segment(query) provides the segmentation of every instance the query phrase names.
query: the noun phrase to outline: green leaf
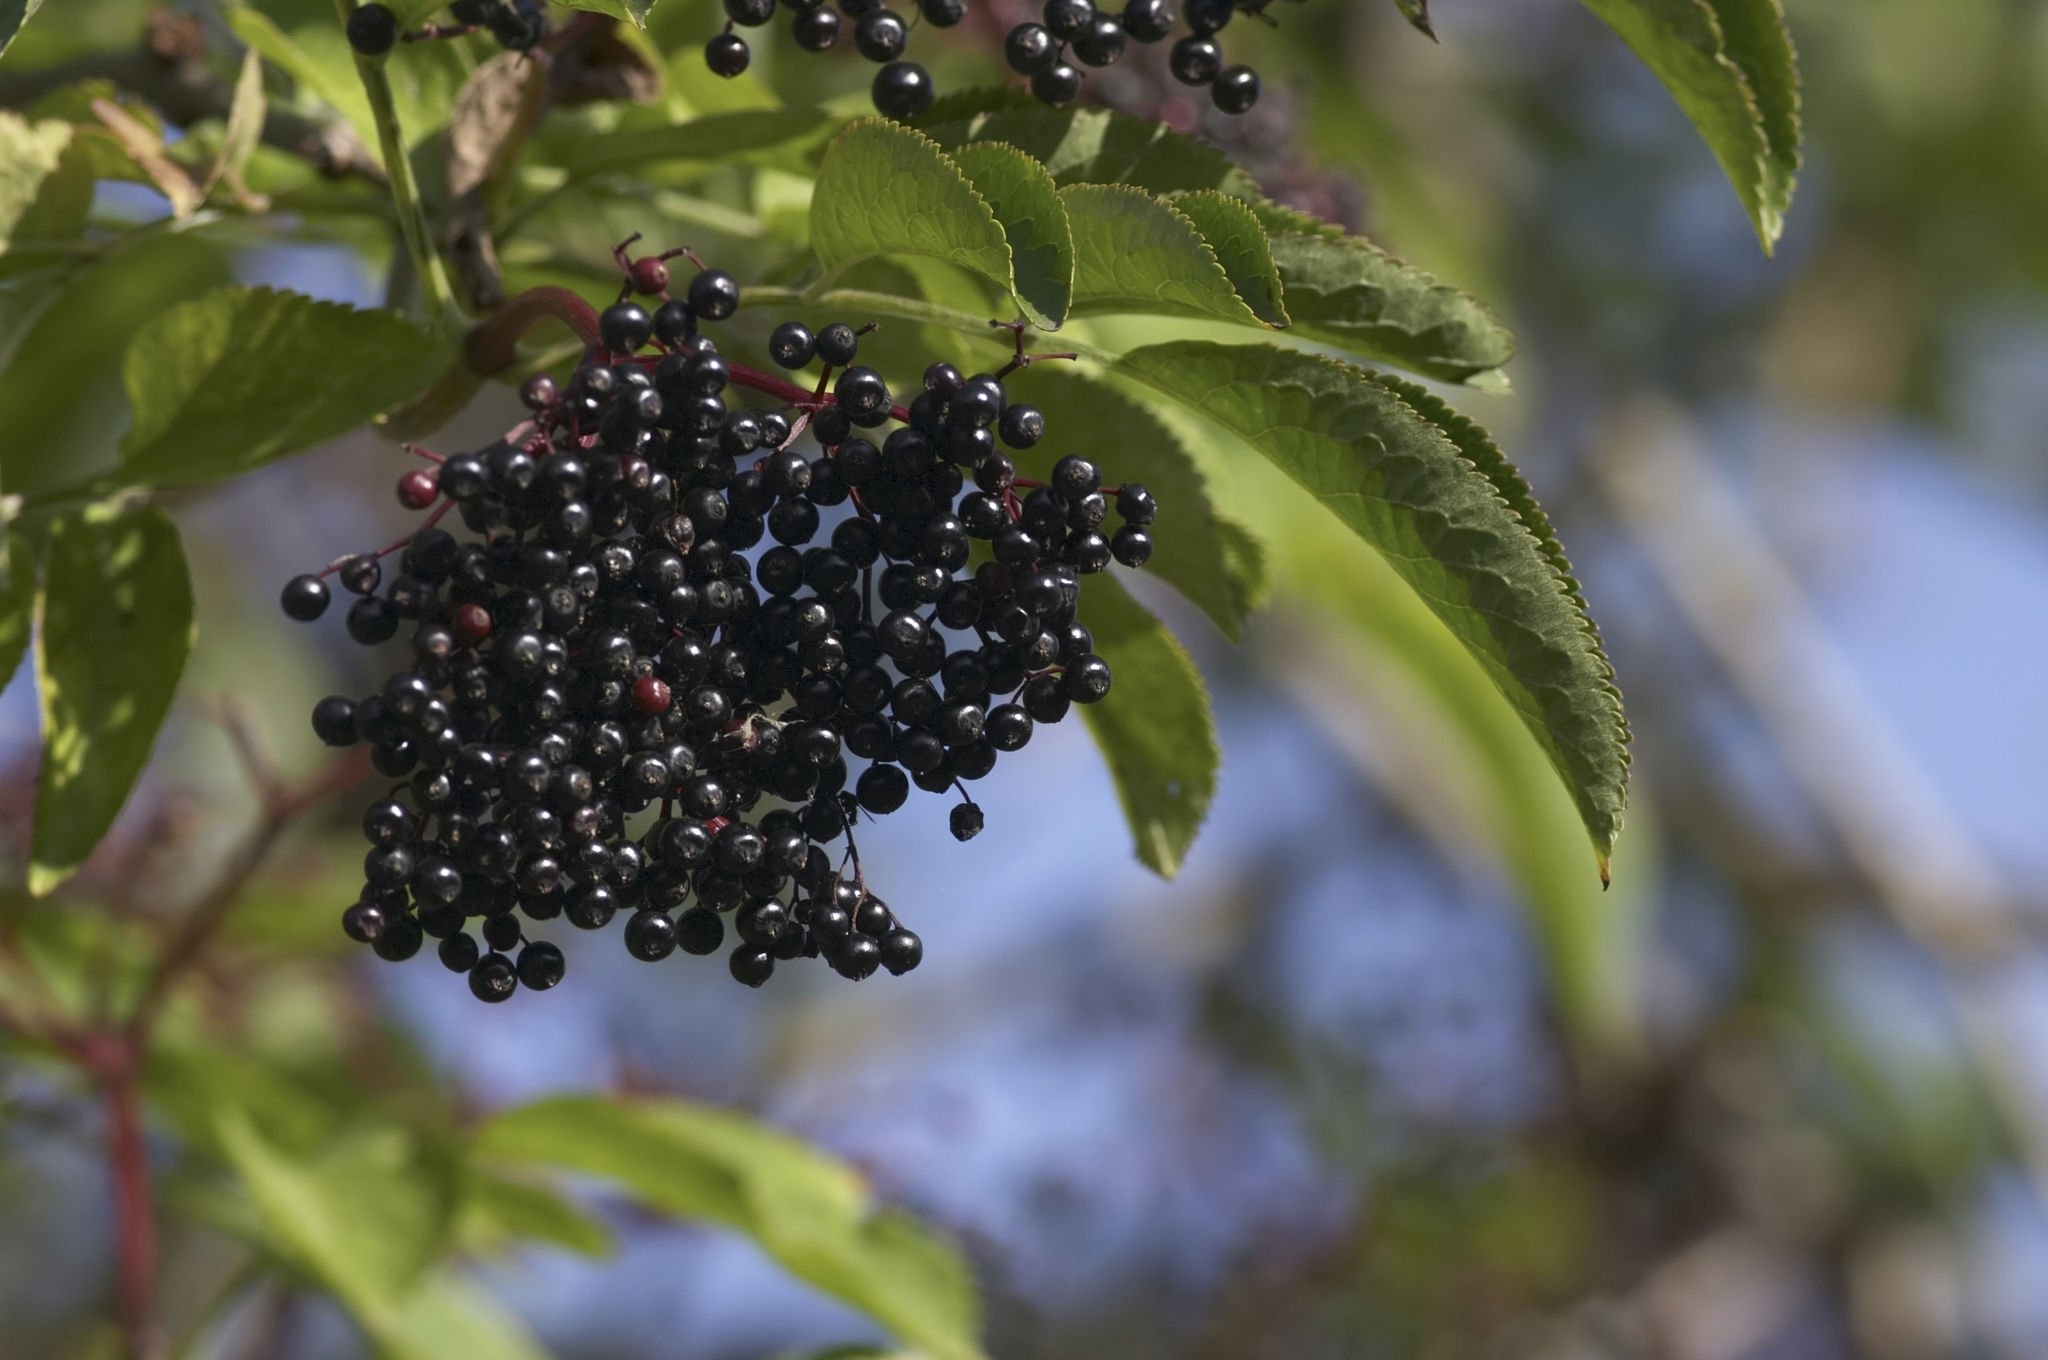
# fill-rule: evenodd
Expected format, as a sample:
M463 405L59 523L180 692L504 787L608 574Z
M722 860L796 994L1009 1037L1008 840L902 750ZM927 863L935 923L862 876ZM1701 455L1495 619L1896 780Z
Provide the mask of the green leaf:
M484 1249L528 1241L543 1241L586 1256L599 1257L610 1254L614 1244L611 1229L557 1190L489 1167L472 1168L462 1210L461 1235L465 1241Z
M657 0L561 0L568 8L601 14L632 23L637 28L645 29L647 16Z
M700 161L721 163L774 163L789 168L806 168L811 150L822 146L841 121L819 109L792 107L711 114L685 123L584 134L568 142L559 158L574 179L672 161ZM768 157L770 152L798 152L798 156Z
M1016 294L1032 323L1055 330L1064 322L1072 300L1075 268L1074 236L1058 191L1042 165L1015 148L986 141L961 148L952 157L1000 222L1010 249L1016 281Z
M980 92L967 90L958 101L935 107L920 124L941 145L951 149L975 141L1005 142L1040 160L1057 184L1126 184L1158 194L1212 188L1240 197L1254 197L1257 188L1250 177L1213 146L1160 124L1096 108L1046 109L1012 91L999 91L980 101L993 107L967 112ZM947 111L961 114L952 121L940 121Z
M445 1270L430 1276L408 1293L391 1318L379 1352L387 1360L551 1360L548 1352L500 1298L463 1276Z
M78 131L62 120L31 122L0 112L0 372L7 372L20 344L67 285L91 264L90 258L67 254L60 249L80 240L89 219L94 192L93 154Z
M1293 335L1447 381L1464 382L1502 367L1514 354L1514 338L1491 310L1474 298L1358 237L1350 237L1307 216L1262 203L1257 210L1270 230L1269 249L1283 281Z
M1016 292L1010 249L1001 224L967 177L929 137L897 124L871 119L854 122L833 141L821 162L812 201L811 226L813 245L827 270L837 270L867 258L922 254L947 261L988 278L1008 292Z
M1060 194L1072 225L1076 258L1074 314L1143 313L1189 316L1262 324L1238 295L1215 254L1192 222L1172 205L1145 192L1125 185L1081 185L1066 186Z
M4 54L25 22L39 10L43 0L0 0L0 56Z
M13 347L0 371L0 427L20 432L18 437L0 443L0 483L10 495L38 496L86 484L113 472L129 412L116 365L108 362L109 337L131 337L168 309L231 277L224 247L199 233L148 234L116 253L79 268L80 261L0 282L0 351Z
M1108 700L1081 708L1091 733L1103 752L1132 832L1139 860L1164 878L1176 876L1213 800L1220 757L1206 690L1191 659L1165 626L1106 573L1092 578L1082 598L1081 621L1093 634L1096 653L1111 666L1114 684Z
M37 567L34 545L24 536L10 531L0 532L0 691L4 691L19 667L28 646L33 629Z
M1642 924L1655 887L1646 880L1643 831L1634 826L1625 853L1636 857L1614 892L1601 892L1584 870L1579 813L1548 757L1476 659L1385 559L1319 506L1308 492L1263 459L1242 457L1242 447L1214 427L1210 439L1187 439L1220 500L1260 532L1287 616L1301 616L1308 654L1282 656L1292 683L1305 686L1303 709L1336 733L1344 730L1343 706L1315 702L1325 692L1369 705L1385 740L1374 740L1368 771L1400 781L1395 796L1417 796L1436 817L1462 817L1444 830L1468 843L1474 858L1493 850L1526 905L1564 1027L1579 1046L1608 1055L1636 1053Z
M13 112L0 111L0 249L7 245L15 229L36 202L46 180L56 172L72 137L71 125L58 121L32 122Z
M49 530L40 599L37 655L42 717L43 751L32 839L31 893L45 895L73 873L109 829L148 760L193 643L193 601L190 580L176 528L160 510L96 507L54 521Z
M1273 327L1289 326L1289 315L1283 303L1281 279L1269 247L1266 232L1250 205L1217 190L1198 190L1174 194L1168 201L1195 225L1215 254L1236 292L1258 319Z
M342 1139L311 1162L292 1157L265 1138L241 1111L231 1106L217 1112L217 1145L240 1179L258 1215L265 1243L287 1265L337 1298L375 1340L388 1344L401 1334L403 1300L419 1286L424 1272L439 1258L450 1231L457 1199L459 1168L449 1150L423 1142L395 1127L376 1128Z
M876 1207L867 1188L852 1170L819 1154L793 1138L730 1111L677 1101L621 1102L589 1097L561 1097L504 1112L480 1129L474 1145L482 1156L550 1165L614 1181L652 1209L682 1217L707 1220L744 1232L796 1276L868 1313L899 1338L939 1360L979 1360L980 1308L971 1276L955 1252L911 1219Z
M1471 462L1452 435L1428 420L1392 385L1363 370L1317 356L1262 347L1179 342L1138 350L1120 359L1114 371L1186 404L1242 439L1310 491L1354 533L1380 551L1477 658L1541 744L1574 798L1604 876L1625 805L1628 735L1608 664L1579 599L1552 550L1518 514L1495 481Z
M1012 391L1056 415L1051 437L1031 452L1013 454L1021 474L1045 481L1056 457L1073 452L1093 459L1119 482L1142 482L1158 498L1167 531L1157 535L1155 553L1143 572L1166 582L1204 612L1231 641L1239 641L1251 605L1250 590L1231 570L1234 552L1259 551L1230 541L1226 522L1218 518L1205 481L1176 433L1145 407L1119 391L1063 365L1042 362L1008 379Z
M156 486L189 486L228 477L347 432L422 390L435 377L440 351L432 336L392 312L368 311L266 288L228 287L172 308L143 327L129 346L122 373L135 416L121 447L121 474L131 482Z
M1780 0L1583 0L1586 6L1613 28L1669 89L1714 154L1740 198L1767 254L1780 237L1800 164L1799 84L1795 57Z
M373 113L350 60L347 64L309 50L259 10L245 5L228 9L226 22L238 38L316 97L336 110L360 137L367 153L381 167L382 157Z

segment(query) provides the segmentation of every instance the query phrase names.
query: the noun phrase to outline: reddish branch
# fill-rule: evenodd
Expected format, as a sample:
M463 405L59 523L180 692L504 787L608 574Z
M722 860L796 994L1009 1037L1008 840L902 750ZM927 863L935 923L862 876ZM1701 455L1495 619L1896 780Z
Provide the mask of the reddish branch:
M258 822L212 886L181 913L163 942L139 1002L126 1020L80 1027L0 999L0 1030L31 1042L45 1044L99 1086L106 1124L106 1146L116 1227L116 1293L126 1356L131 1360L160 1360L167 1348L154 1313L158 1272L158 1234L148 1160L143 1088L146 1061L155 1023L176 987L200 963L245 888L288 827L311 808L363 777L369 771L365 754L357 750L301 784L282 780L261 750L241 710L228 705L221 719L262 802Z

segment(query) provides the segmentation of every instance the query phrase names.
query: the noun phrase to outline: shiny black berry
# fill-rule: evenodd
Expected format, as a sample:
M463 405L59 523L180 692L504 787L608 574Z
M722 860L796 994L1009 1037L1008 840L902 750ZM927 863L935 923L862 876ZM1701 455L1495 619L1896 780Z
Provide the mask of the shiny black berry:
M332 595L325 582L316 575L302 574L289 580L281 593L281 604L288 617L301 622L308 622L318 619L327 611Z
M394 12L383 4L371 3L359 6L351 12L346 22L345 31L348 42L357 53L367 56L381 56L389 52L397 43L400 33L399 22Z
M469 972L469 987L476 999L489 1003L498 1003L509 999L519 986L518 973L512 960L501 954L493 953L483 956Z
M706 64L713 73L729 79L744 73L751 63L751 51L746 41L735 34L722 33L713 37L705 47Z

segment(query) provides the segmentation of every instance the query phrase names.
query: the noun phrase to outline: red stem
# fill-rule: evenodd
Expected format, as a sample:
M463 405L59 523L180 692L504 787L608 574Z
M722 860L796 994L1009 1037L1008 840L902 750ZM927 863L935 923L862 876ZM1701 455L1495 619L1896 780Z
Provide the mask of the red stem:
M104 1078L109 1158L117 1232L117 1291L128 1360L152 1360L161 1352L155 1332L154 1300L157 1271L157 1230L146 1147L139 1071L133 1047L122 1040L118 1052L106 1055Z

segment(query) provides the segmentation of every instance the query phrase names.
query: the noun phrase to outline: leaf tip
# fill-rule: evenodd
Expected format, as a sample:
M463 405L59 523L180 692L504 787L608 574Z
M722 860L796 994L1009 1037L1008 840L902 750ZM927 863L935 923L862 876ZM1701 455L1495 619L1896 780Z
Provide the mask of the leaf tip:
M48 864L38 860L30 864L27 880L28 891L33 898L47 897L71 877L76 870L76 865L65 866Z

